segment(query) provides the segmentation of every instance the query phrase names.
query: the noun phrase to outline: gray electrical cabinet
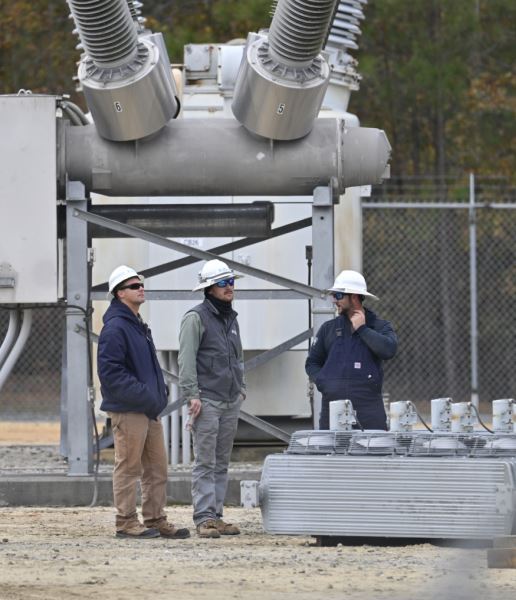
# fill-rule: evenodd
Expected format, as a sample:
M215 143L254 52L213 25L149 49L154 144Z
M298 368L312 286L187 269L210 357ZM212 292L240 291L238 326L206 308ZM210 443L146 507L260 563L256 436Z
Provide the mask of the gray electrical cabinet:
M56 97L50 96L24 95L0 96L0 303L41 303L56 302L58 294L58 264L56 198Z

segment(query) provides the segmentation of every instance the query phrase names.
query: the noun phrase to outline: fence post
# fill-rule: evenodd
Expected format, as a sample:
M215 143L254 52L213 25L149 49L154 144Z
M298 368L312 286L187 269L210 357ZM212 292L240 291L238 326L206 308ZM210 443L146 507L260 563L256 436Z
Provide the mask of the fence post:
M476 244L476 224L475 201L475 177L474 173L470 173L469 180L469 247L470 269L470 316L471 370L471 402L478 410L479 406L478 381L478 316L477 312L478 302Z

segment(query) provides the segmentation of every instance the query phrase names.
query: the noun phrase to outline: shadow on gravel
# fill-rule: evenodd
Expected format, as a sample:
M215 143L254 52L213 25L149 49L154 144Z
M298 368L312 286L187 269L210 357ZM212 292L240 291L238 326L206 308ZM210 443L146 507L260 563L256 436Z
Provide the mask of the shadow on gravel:
M394 538L372 537L349 537L327 536L317 536L311 545L317 547L334 547L338 545L347 546L365 546L390 547L410 546L414 545L429 544L440 547L467 549L482 549L491 548L493 545L491 540L449 539L417 538Z

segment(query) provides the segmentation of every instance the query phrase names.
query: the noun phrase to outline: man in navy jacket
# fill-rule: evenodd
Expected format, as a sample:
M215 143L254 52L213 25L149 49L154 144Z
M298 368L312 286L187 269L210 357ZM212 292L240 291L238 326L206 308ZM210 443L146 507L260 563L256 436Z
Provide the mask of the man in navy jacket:
M113 296L111 303L103 318L104 325L99 338L97 363L102 395L101 410L108 412L112 422L115 450L115 462L113 474L113 492L116 515L116 537L145 539L159 536L172 539L181 539L189 537L189 529L178 528L168 522L165 512L167 475L167 459L162 426L158 417L167 404L167 396L165 384L150 331L139 315L139 308L145 302L144 285L140 277L134 269L123 265L113 271L109 280L109 290ZM137 482L141 481L143 526L138 518L136 508Z
M319 425L320 429L329 429L329 401L341 399L351 399L358 421L357 425L365 429L386 429L386 417L382 396L383 374L382 362L395 356L397 348L397 337L390 322L378 318L374 312L362 306L364 297L379 298L368 292L364 277L356 271L345 270L338 275L330 292L339 314L336 318L323 324L317 334L305 364L306 372L322 394L322 401Z

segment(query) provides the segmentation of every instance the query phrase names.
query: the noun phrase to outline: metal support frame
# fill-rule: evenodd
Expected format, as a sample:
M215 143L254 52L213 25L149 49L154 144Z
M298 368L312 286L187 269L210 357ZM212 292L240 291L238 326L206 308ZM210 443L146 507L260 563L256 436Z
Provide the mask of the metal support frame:
M67 183L66 197L67 203L67 220L66 261L67 270L66 293L67 302L70 307L66 311L66 340L67 374L66 407L63 412L66 420L68 468L69 476L85 476L92 472L93 463L92 442L92 428L89 380L88 373L90 368L88 342L78 331L78 327L85 324L85 315L88 309L88 293L87 224L74 217L75 209L86 210L87 204L84 185L76 181Z
M314 254L314 283L322 287L313 287L225 258L225 262L234 269L288 288L281 290L241 290L238 296L248 299L314 299L312 306L314 329L308 329L281 344L254 357L245 363L245 371L256 368L309 338L333 313L325 301L325 291L333 282L334 266L333 208L335 185L314 189L312 218L301 220L273 230L271 238L308 226L312 223ZM187 257L146 270L143 274L149 276L168 271L202 260L214 258L238 245L242 247L264 240L256 239L244 239L217 247L208 252L202 251L133 226L120 223L88 212L85 200L81 206L76 202L67 206L67 218L81 224L84 249L87 245L87 222L181 252ZM289 435L282 430L251 414L241 411L241 419L283 441L288 441ZM197 298L191 290L148 290L147 295L148 299L160 300ZM179 410L186 419L186 408L177 397L177 390L173 395L172 401L163 412L161 416L175 415L179 421ZM183 462L190 462L189 434L183 432ZM93 288L92 299L105 299L104 283ZM178 376L166 369L162 369L165 378L175 389ZM318 422L320 407L320 397L316 396L314 403L314 421ZM74 333L86 336L86 329L75 322ZM66 242L74 247L79 238L69 241L69 235ZM98 336L90 332L91 341L98 341ZM172 459L178 461L178 449L173 454ZM89 436L89 455L91 458L91 436ZM71 304L72 293L77 291L71 290L68 299ZM177 431L178 423L173 423L173 431ZM70 273L72 263L66 264ZM111 441L106 439L102 446ZM69 377L73 376L68 368ZM86 268L85 260L82 267ZM68 220L67 228L71 226Z
M170 402L160 415L162 417L172 416L171 430L166 435L166 440L169 435L178 438L180 433L179 426L179 414L180 410L184 423L186 416L184 406L185 402L179 399L177 391L178 375L170 370L161 367L162 372L166 381L170 384ZM244 371L249 371L271 360L280 354L307 339L311 336L312 330L310 329L251 359L244 364ZM240 418L244 421L280 440L288 442L290 438L288 433L258 417L241 410ZM178 464L178 447L172 443L172 464ZM177 370L177 357L173 352L171 358L166 362L172 369ZM112 435L102 439L101 448L109 447L113 441ZM86 339L87 336L86 329L79 325L75 330ZM185 447L183 453L183 463L189 463L191 458ZM90 340L97 344L99 339L98 335L90 331ZM183 435L183 447L189 444L189 436Z
M248 290L238 288L238 300L307 300L307 296L299 292L288 289L256 289ZM199 292L194 292L191 290L153 290L145 289L145 296L147 300L192 300L199 301ZM96 291L91 293L91 300L106 300L106 291Z
M312 222L312 218L306 218L272 229L270 234L266 237L256 238L245 238L234 241L209 249L208 252L219 255L230 252L264 241L268 240L311 226ZM140 275L146 278L172 271L202 260L192 256L187 256L182 258L140 271ZM93 292L108 290L108 282L106 282L92 287Z
M321 289L328 289L333 284L334 272L334 192L331 186L326 187L317 187L314 191L312 213L313 279L314 286ZM327 300L320 296L312 299L312 321L314 334L316 335L323 323L334 315L334 309L328 305ZM313 409L314 429L319 429L319 416L321 408L321 395L315 388L314 393Z
M79 219L117 231L128 235L137 238L180 252L184 254L193 256L201 260L209 260L219 258L219 256L213 253L193 248L189 246L163 237L133 226L122 224L98 215L94 215L84 210L80 210L76 209L73 215ZM223 260L228 266L241 272L294 290L308 298L313 297L319 298L324 296L324 290L319 289L276 275L270 273L227 258Z

